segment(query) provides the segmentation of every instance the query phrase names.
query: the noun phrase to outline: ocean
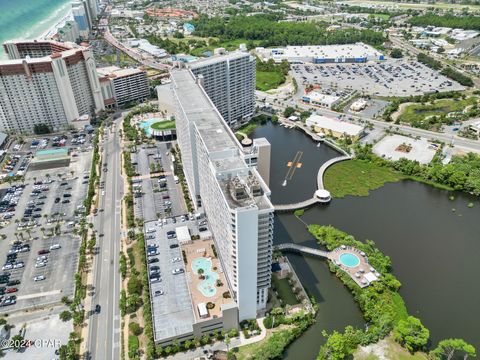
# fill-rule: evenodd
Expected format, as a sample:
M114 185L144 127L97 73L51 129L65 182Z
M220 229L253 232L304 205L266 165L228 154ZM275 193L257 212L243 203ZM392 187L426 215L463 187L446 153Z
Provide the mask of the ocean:
M18 39L33 39L38 37L46 32L63 18L71 10L71 0L0 0L0 44L7 40ZM3 50L3 46L0 47L0 58L5 60L6 56Z

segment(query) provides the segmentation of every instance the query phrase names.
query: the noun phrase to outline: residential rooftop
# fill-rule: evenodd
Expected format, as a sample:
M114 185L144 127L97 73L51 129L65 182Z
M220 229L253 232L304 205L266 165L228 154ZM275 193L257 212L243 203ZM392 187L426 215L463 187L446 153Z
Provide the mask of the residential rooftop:
M241 152L241 146L233 133L200 85L196 84L196 78L189 69L172 70L171 77L181 107L199 133L206 148L210 159L211 171L215 173L218 182L229 204L233 208L255 205L262 209L272 207L270 200L265 196L270 194L268 187L254 169L249 168L245 162ZM256 178L262 188L262 193L257 196L250 195L239 199L232 198L230 188L230 181L237 176L245 185L250 177Z

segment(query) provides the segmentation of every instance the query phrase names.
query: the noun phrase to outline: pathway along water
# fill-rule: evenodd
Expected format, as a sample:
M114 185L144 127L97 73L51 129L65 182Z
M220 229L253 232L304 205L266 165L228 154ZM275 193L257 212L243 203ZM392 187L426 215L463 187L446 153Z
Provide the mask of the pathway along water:
M330 224L353 235L359 240L372 239L384 253L392 258L395 274L402 283L401 293L411 314L419 317L430 330L432 343L448 337L461 337L480 350L480 333L477 326L480 315L480 288L477 284L480 271L480 201L462 193L455 194L455 200L449 200L448 192L410 181L388 184L373 192L367 197L346 197L342 199L333 199L329 205L317 205L305 212L302 219L308 223ZM330 274L325 262L318 259L293 254L288 256L305 285L318 300L320 306L317 322L299 339L291 345L286 354L286 359L314 359L323 340L321 330L343 329L348 324L359 327L363 326L361 315L350 294L335 277ZM272 143L272 164L271 177L272 199L274 203L296 201L313 192L315 175L321 163L338 154L323 146L317 148L315 143L298 131L267 124L256 129L253 137L264 136ZM302 224L291 214L278 214L276 218L274 243L293 242L304 245L315 246L314 242ZM286 187L281 186L286 170L286 163L300 148L303 153L302 164ZM474 202L474 208L467 208L468 202Z

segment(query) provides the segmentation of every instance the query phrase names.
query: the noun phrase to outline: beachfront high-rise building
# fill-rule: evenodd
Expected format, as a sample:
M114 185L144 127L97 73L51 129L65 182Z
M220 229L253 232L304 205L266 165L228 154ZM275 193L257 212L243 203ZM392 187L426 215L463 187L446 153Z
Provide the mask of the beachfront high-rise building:
M176 107L175 114L178 143L181 151L183 168L190 192L196 201L196 205L208 216L210 226L226 278L234 292L239 309L239 320L255 318L258 311L265 309L271 280L271 265L274 215L274 209L270 199L270 190L256 169L247 165L241 146L200 83L201 82L188 68L171 72L173 100Z
M88 39L90 33L91 25L91 21L89 16L84 2L72 2L72 12L74 20L77 25L78 30L81 37L85 39Z
M63 43L52 41L7 41L3 46L10 60L0 61L0 130L10 132L33 133L35 125L44 124L56 131L68 127L69 123L83 115L90 115L104 109L103 101L95 63L93 56L88 48L71 43Z
M75 42L79 40L80 34L79 32L77 23L74 21L66 21L64 25L60 28L57 31L58 39L62 42Z
M246 52L240 51L237 51L228 53L215 55L211 57L186 64L196 76L202 78L202 85L220 113L229 126L233 128L237 128L250 120L254 113L255 109L255 75L256 63L255 58Z

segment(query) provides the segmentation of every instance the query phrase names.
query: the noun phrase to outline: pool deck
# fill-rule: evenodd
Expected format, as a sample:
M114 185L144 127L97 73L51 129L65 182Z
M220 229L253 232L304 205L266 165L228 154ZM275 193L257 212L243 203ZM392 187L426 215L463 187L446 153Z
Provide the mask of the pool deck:
M196 321L201 321L208 320L216 316L220 318L222 316L221 307L223 305L233 303L233 298L223 298L223 293L227 291L231 293L228 287L227 282L221 268L220 260L214 256L212 248L213 240L209 239L210 240L195 240L188 244L181 245L181 249L185 251L187 260L186 269L187 286L188 286L191 296ZM209 258L212 262L212 271L217 273L219 276L219 280L224 284L218 288L215 284L216 291L217 290L214 296L208 297L204 296L197 286L204 281L200 279L198 274L194 273L192 269L192 262L196 259L202 257ZM198 314L197 305L200 303L207 303L211 302L215 304L214 308L209 310L209 317L204 318L200 318ZM217 270L213 270L216 266Z
M381 275L369 264L366 254L355 248L343 245L330 252L292 243L285 243L274 246L275 250L298 252L318 257L326 258L333 262L337 266L344 271L362 288L366 287L374 281L377 281ZM355 266L350 267L342 264L339 257L343 254L353 254L359 259L359 263Z
M362 288L368 286L372 281L376 281L380 275L368 262L366 254L357 249L353 247L342 245L341 247L337 248L332 251L328 253L328 259L344 271ZM358 265L352 267L343 265L340 260L340 256L343 254L354 254L359 260Z

